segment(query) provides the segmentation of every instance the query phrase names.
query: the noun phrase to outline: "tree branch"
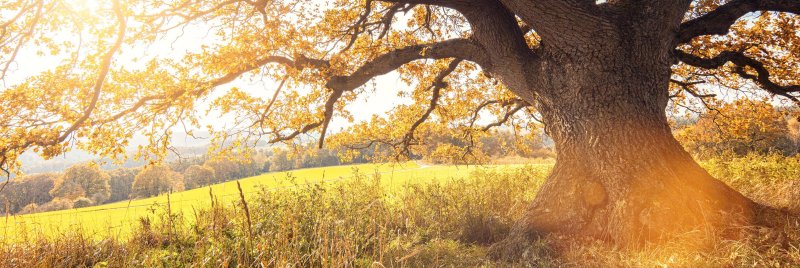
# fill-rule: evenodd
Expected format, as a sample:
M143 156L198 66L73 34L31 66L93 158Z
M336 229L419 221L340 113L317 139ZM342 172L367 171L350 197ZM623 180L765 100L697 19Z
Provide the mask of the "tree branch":
M681 87L684 91L695 97L700 98L711 98L716 97L716 94L703 94L699 93L693 89L692 88L694 85L706 83L706 81L697 81L689 82L681 81L673 79L670 79L670 82L674 83Z
M613 33L613 26L609 21L592 1L574 0L538 0L534 1L518 0L500 0L510 11L518 16L528 24L548 42L556 44L560 47L567 47L576 45L575 40L592 40L593 36L599 32Z
M794 0L733 0L704 15L686 22L681 25L677 38L678 44L689 42L696 37L706 35L724 35L728 33L731 26L740 18L750 12L763 11L767 11L788 12L796 14L800 14L800 1Z
M374 77L388 73L407 63L421 59L433 59L456 58L472 61L477 63L484 68L492 64L485 55L482 47L468 39L458 38L460 39L452 39L440 42L427 44L413 45L398 49L379 56L364 64L351 74L347 76L335 76L330 78L325 87L335 90L351 91L361 86Z
M106 54L101 58L100 69L93 88L93 94L88 107L86 108L81 117L77 120L59 136L56 140L51 141L51 145L62 142L87 121L96 107L102 90L103 85L110 70L112 60L114 55L120 48L123 42L127 25L120 5L119 0L115 0L113 3L113 8L118 20L118 28L117 37L113 45Z
M770 79L771 75L765 66L759 61L749 57L741 52L725 51L712 58L702 58L679 50L675 50L675 54L680 61L692 66L708 69L717 69L729 62L735 65L734 72L741 77L752 81L770 93L788 98L796 103L800 104L800 99L796 96L789 93L800 92L800 85L791 85L785 86L775 83ZM751 68L756 71L755 75L751 74L746 71L747 67Z
M501 100L489 100L482 103L478 106L475 109L471 118L469 126L470 128L474 127L475 124L479 116L481 111L486 107L493 104L499 104L502 106L509 106L512 104L516 104L525 103L525 101L519 98L513 98L515 99Z
M436 108L438 104L438 101L441 95L441 90L447 86L447 83L443 80L454 71L462 61L461 59L456 59L451 62L448 67L440 72L436 77L433 82L427 89L432 90L432 96L428 107L421 117L414 122L406 133L401 143L403 152L407 155L410 155L410 146L414 139L414 133L417 128L430 117L430 115Z
M496 122L489 124L485 126L480 130L484 131L487 131L492 128L495 127L500 126L504 124L516 113L527 106L524 102L520 102L515 106L504 114L504 115L501 119Z

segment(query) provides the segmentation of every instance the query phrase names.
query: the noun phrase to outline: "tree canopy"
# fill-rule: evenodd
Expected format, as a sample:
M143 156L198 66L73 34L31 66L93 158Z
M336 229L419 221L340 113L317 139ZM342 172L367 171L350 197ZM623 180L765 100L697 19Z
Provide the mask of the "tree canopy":
M136 175L132 185L131 196L137 198L153 196L164 193L174 191L181 191L185 189L183 175L171 170L168 166L160 165L156 165L154 166L149 166L143 169Z
M478 1L374 0L349 1L339 0L215 0L211 1L115 0L110 1L16 0L0 3L0 77L4 82L0 101L0 168L11 173L19 168L19 156L29 149L49 158L76 147L100 155L122 158L136 132L148 136L149 146L139 146L139 156L158 160L170 150L169 140L175 130L211 129L214 144L231 151L245 151L259 141L288 142L304 135L318 140L319 147L330 140L331 145L355 148L379 147L393 149L392 157L403 157L423 147L417 132L445 128L460 133L462 154L468 155L485 131L503 124L520 131L539 125L537 111L529 102L543 93L540 89L520 90L539 76L529 68L554 51L578 50L598 35L614 35L626 22L646 23L653 35L676 35L667 46L673 56L671 101L673 105L694 108L715 104L708 100L732 92L772 96L795 103L800 97L800 16L800 2L790 0L604 1L577 0L565 1L482 0ZM412 101L393 108L389 114L358 123L339 133L329 129L332 120L353 120L352 106L365 96L386 91L371 84L375 77L395 71L411 86L397 95ZM269 81L265 97L232 85L241 80ZM232 120L225 127L203 125L201 118L213 110ZM172 51L144 53L150 46L171 42ZM48 58L47 66L38 72L28 71L44 64L36 58ZM519 75L527 79L507 79Z
M794 136L790 129L796 120L785 115L786 111L780 111L767 102L745 99L741 99L728 104L722 105L718 108L702 115L695 124L684 127L678 131L677 137L688 150L701 157L708 157L728 153L743 155L752 152L762 153L779 152L786 155L797 153L797 146L793 140Z
M107 172L100 170L98 166L91 164L81 164L72 166L66 170L64 174L59 177L50 193L55 198L61 198L67 200L74 200L80 198L87 198L96 203L102 203L109 199L111 192L111 188L109 182L110 177Z

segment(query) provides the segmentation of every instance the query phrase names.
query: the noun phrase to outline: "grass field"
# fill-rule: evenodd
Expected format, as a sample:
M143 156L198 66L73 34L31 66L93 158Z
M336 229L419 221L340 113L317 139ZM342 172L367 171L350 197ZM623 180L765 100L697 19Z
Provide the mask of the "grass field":
M363 165L320 168L271 173L240 180L247 202L242 202L235 181L170 195L169 210L166 196L87 208L5 218L4 236L0 243L0 267L769 267L800 267L800 218L782 211L800 211L800 194L794 186L800 176L800 161L793 157L753 156L702 162L708 171L752 199L780 210L758 211L758 224L746 227L746 236L740 239L717 238L712 247L701 251L681 243L649 244L640 248L626 249L586 237L552 234L535 238L523 249L523 258L509 262L489 257L490 246L507 237L512 226L520 220L550 171L552 164L479 166L425 166L411 162L400 165ZM209 192L213 192L218 205L213 206Z
M168 209L173 213L185 215L184 223L191 224L192 216L195 211L208 209L212 202L211 193L223 204L232 204L240 199L236 180L206 187L154 197L120 202L84 208L6 217L0 222L0 241L16 242L49 237L61 236L74 231L97 238L111 238L124 239L128 237L139 219L146 216L164 212ZM398 164L367 164L303 169L284 172L272 172L238 180L245 195L249 196L262 190L279 191L288 187L323 182L335 182L352 177L355 172L366 174L380 173L382 185L390 187L398 187L408 183L421 183L466 177L469 173L477 169L500 169L514 165L490 166L421 166L413 162Z

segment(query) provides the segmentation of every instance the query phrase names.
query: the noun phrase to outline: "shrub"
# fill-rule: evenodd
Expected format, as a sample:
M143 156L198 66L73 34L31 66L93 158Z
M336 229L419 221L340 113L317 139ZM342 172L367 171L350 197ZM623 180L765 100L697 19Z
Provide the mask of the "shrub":
M703 167L713 176L725 182L746 196L760 203L783 209L791 209L800 206L800 201L797 194L799 190L797 186L800 179L800 155L785 157L777 152L765 155L750 153L740 157L729 155L718 156L699 162Z
M37 212L39 207L37 204L33 203L31 203L22 208L19 212L21 214L28 214L35 213Z
M81 197L73 201L73 208L79 208L88 207L94 205L94 202L90 199L85 197Z
M676 138L691 152L701 158L712 158L722 153L731 152L737 155L742 156L752 153L758 153L779 152L786 155L797 153L797 143L793 141L792 128L797 126L791 126L784 113L768 102L745 99L740 99L730 103L726 104L701 115L695 124L684 127L677 131Z
M64 210L73 208L73 203L71 200L67 199L60 198L56 198L51 201L39 206L36 212L46 212L51 211Z

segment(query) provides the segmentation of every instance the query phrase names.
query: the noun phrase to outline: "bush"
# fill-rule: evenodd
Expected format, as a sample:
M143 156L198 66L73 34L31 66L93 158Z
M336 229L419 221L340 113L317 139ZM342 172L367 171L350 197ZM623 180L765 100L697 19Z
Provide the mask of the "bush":
M798 194L799 189L796 185L800 184L800 155L785 157L779 153L773 153L765 155L750 153L744 156L739 157L732 155L718 156L699 162L712 176L725 182L746 196L760 203L783 209L793 209L800 206L800 200Z
M741 99L725 104L700 116L696 123L683 127L676 131L676 137L688 151L701 158L713 158L723 153L731 153L742 156L752 153L763 153L778 152L785 155L792 155L798 151L796 130L797 126L793 126L791 121L786 119L786 114L775 107L770 102L746 99Z
M39 206L36 212L44 212L61 210L72 209L73 207L73 203L71 200L59 198L56 198L51 201Z
M94 205L94 202L90 199L85 197L81 197L73 201L73 208L80 208L92 206Z
M39 207L37 204L33 203L31 203L22 208L19 212L21 214L28 214L35 213L38 211Z

